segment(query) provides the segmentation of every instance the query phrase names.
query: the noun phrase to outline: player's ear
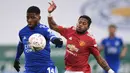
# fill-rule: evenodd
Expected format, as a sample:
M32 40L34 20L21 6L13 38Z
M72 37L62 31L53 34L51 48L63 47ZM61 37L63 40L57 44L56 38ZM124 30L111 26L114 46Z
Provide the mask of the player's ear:
M41 18L41 16L39 16L39 21Z

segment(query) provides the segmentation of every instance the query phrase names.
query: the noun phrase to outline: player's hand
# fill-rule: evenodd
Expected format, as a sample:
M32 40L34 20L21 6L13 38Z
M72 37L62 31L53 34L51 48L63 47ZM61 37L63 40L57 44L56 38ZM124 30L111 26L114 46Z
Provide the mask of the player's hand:
M110 70L109 68L108 73L116 73L111 69Z
M50 5L48 9L48 13L52 13L56 8L56 3L55 5L54 1L51 2L53 3L49 2Z
M61 48L63 46L63 42L61 38L55 38L53 42L54 43L56 48L59 47L57 48Z
M20 62L17 60L15 60L14 63L14 67L18 73L20 70L20 65L19 67Z

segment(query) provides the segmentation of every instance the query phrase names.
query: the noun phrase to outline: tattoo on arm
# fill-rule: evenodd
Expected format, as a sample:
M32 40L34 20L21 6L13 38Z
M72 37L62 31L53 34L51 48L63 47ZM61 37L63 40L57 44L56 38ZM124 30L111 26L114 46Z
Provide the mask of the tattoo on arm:
M106 61L100 56L97 56L96 59L98 63L104 70L108 71L110 68Z

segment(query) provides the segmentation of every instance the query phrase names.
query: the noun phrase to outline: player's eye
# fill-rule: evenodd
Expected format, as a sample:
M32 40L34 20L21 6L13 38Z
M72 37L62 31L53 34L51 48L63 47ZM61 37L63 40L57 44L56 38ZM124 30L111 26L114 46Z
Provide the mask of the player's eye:
M36 17L34 16L32 16L31 19L36 19Z
M27 19L36 19L38 17L32 16L27 16Z

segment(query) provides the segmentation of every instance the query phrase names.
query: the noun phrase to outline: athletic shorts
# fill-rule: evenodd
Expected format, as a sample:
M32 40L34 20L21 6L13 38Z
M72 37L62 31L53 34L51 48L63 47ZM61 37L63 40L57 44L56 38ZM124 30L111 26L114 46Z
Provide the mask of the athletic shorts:
M42 66L40 67L32 67L32 68L30 67L26 67L24 73L58 73L57 67L55 66Z

